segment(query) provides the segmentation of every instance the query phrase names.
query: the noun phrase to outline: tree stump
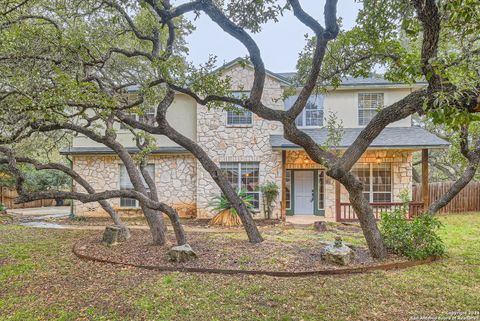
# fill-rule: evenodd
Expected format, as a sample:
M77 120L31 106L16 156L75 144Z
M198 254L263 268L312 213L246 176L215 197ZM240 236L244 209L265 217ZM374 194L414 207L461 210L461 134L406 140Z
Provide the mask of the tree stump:
M106 227L103 235L102 242L105 246L112 246L118 244L119 240L119 237L121 233L122 228L116 225L112 225Z
M314 229L319 232L323 232L327 231L327 226L325 222L321 221L317 221L315 222L314 223Z
M197 258L196 254L190 246L189 244L184 244L184 245L172 247L167 253L167 254L169 261L180 263L188 262Z

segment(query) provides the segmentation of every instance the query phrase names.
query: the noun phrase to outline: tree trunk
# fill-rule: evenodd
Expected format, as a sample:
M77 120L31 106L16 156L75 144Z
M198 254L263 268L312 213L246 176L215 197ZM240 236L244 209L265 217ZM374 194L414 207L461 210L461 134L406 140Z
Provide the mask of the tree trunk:
M478 159L469 165L461 177L457 180L454 183L448 191L444 194L439 199L432 203L428 209L428 213L434 214L438 212L442 208L448 204L466 185L472 180L476 173L479 163Z
M141 179L142 174L136 165L135 162L128 152L122 145L111 138L101 142L115 151L123 163L129 176L131 182L135 190L150 198L147 190L144 185L143 181ZM165 226L163 220L163 215L160 214L144 205L142 202L139 202L150 229L153 240L153 244L162 246L166 243L165 232Z
M183 245L187 243L186 236L183 227L181 226L178 214L173 208L165 205L164 208L165 208L163 212L168 216L171 222L176 238L178 245ZM140 165L140 170L150 190L150 197L154 202L159 202L158 195L158 191L156 187L155 182L146 169L144 161ZM156 215L163 215L156 211L152 210ZM166 230L166 226L164 224L164 231Z
M116 225L120 227L121 229L120 234L119 236L121 240L128 240L131 236L130 230L128 228L123 222L118 214L113 208L108 201L102 200L104 201L99 201L99 203L102 207L110 216Z
M357 216L367 243L370 252L373 258L384 259L388 255L380 232L376 223L372 208L363 195L363 189L355 186L345 186L349 194L349 199Z
M259 243L263 241L263 239L247 207L228 181L221 172L220 168L215 163L208 155L198 144L187 137L182 135L169 125L164 114L158 113L157 118L159 134L163 134L179 145L190 151L201 164L204 169L208 172L219 187L225 196L230 202L237 212L242 222L250 243Z
M170 207L166 207L165 209L165 213L169 218L171 222L175 235L177 242L178 246L183 245L187 243L187 239L183 228L180 222L180 220L178 214L174 209Z
M158 212L147 207L148 206L141 205L142 210L147 221L153 240L153 244L163 246L166 242L165 231L165 227L162 214L158 213Z

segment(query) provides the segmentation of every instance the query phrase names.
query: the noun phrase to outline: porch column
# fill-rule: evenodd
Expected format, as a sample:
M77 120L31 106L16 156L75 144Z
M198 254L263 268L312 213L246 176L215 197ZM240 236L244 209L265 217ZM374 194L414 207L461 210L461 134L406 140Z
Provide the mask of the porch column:
M341 200L341 186L339 181L335 180L335 208L336 218L336 222L340 222L341 220L341 204L340 206Z
M428 209L429 203L429 171L428 156L429 152L428 149L422 149L422 196L424 208L424 211Z
M281 204L281 220L286 223L286 151L282 149L282 174L281 193L282 197Z

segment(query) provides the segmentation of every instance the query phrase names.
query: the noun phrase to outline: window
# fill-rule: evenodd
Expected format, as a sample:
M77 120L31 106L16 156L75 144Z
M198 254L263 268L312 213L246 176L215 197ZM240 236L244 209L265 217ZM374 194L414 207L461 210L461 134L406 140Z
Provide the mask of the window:
M357 176L364 186L364 197L370 202L391 202L392 198L392 180L391 163L381 163L379 164L375 163L367 164L363 163L361 164L357 164L353 167L352 171L355 176Z
M285 200L286 198L286 209L289 210L291 209L291 173L293 173L289 170L287 170L286 173L285 186L286 184L286 192L285 190L286 195Z
M233 109L227 110L227 125L252 125L253 121L253 117L252 112L243 108L239 106L234 106ZM244 99L249 96L249 92L232 92L232 95L236 98L240 98Z
M377 113L380 108L383 108L384 104L384 93L358 93L358 115L359 125L363 126L368 124L371 120Z
M251 195L253 198L253 206L255 209L259 209L259 201L260 197L259 192L259 163L254 163L248 162L244 163L230 162L224 162L220 163L220 167L224 174L232 185L235 190L245 190L247 195Z
M144 109L143 115L138 115L134 113L130 113L128 117L134 120L139 120L137 121L151 125L155 123L156 108L155 107L151 107L145 110ZM128 129L128 127L124 123L120 123L120 129Z
M323 170L318 172L318 209L321 210L325 208L325 173Z
M120 190L132 190L133 186L128 175L125 165L121 164L120 167ZM126 198L120 198L120 206L123 207L138 207L139 205L137 200L136 199ZM147 166L147 170L153 180L154 178L154 164L148 164ZM149 189L143 177L141 175L142 181L148 192L149 192Z
M155 122L156 108L154 107L150 107L144 111L143 115L138 116L138 120L143 123L150 124L154 124Z
M299 127L319 127L323 126L324 114L324 96L318 95L314 95L309 98L303 110L296 120L296 125ZM285 101L285 109L287 110L291 108L296 100L298 96L290 96Z

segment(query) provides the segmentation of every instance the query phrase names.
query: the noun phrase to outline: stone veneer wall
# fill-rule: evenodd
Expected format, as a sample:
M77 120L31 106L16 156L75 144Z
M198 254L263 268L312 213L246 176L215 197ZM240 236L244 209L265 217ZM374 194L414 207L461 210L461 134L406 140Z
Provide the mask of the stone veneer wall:
M412 167L413 155L412 151L402 150L380 150L378 151L368 151L359 159L358 163L376 163L378 157L382 158L382 162L387 162L392 164L393 194L392 202L401 202L399 196L403 190L409 190L411 198L413 178L412 177ZM307 154L302 151L288 151L286 169L298 169L305 168L320 169L323 167L311 161ZM335 180L326 175L325 196L325 218L329 220L335 220ZM341 202L349 202L348 193L342 185L341 190Z
M222 110L207 110L206 106L197 105L197 142L217 164L221 162L259 162L260 168L260 184L268 182L275 182L280 188L282 172L281 165L281 152L273 151L269 140L270 134L277 133L282 133L282 126L277 122L266 121L253 114L253 126L240 125L232 126L226 124L226 112ZM220 193L220 189L209 175L198 162L197 173L197 217L203 218L212 217L214 214L209 206L213 196ZM231 78L232 90L250 90L253 80L253 70L249 67L242 67L237 65L225 71L224 75ZM278 81L267 76L262 102L271 108L284 109L281 98L283 91ZM280 195L276 202L273 217L280 216ZM264 218L263 213L255 217ZM262 203L259 208L262 209Z
M155 165L155 181L158 191L160 200L175 208L181 217L192 217L196 215L196 161L191 155L153 155L148 163ZM96 191L100 191L119 188L120 172L120 160L115 156L109 156L85 155L85 156L73 156L73 168L94 187ZM101 215L107 215L99 205L98 203L91 203L85 204L75 201L75 211L76 215L92 216ZM119 207L120 199L113 199L109 202L122 214L128 214L132 213L141 214L141 210L123 209ZM74 185L74 190L79 191L84 191L81 186Z

